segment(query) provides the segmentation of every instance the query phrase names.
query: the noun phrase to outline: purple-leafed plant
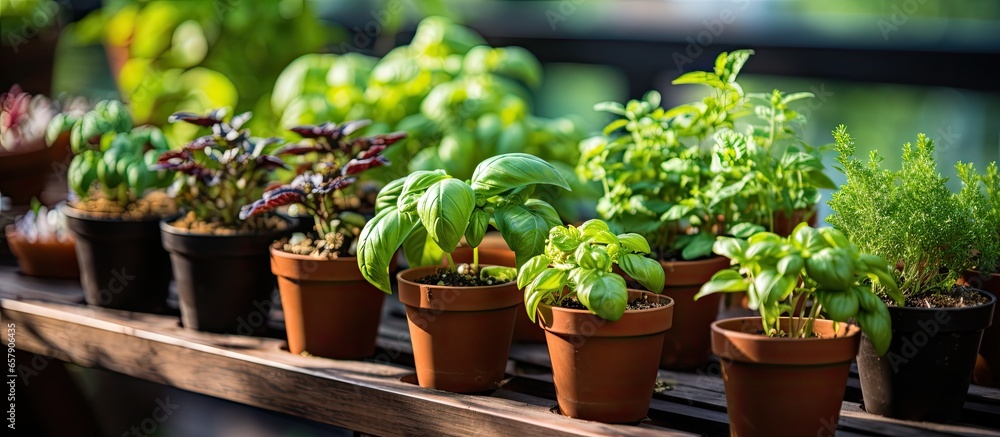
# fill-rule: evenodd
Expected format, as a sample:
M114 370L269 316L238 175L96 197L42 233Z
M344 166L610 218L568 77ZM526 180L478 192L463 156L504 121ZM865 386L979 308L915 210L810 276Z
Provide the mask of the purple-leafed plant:
M279 153L299 155L314 153L319 154L310 169L297 177L289 184L268 191L258 200L243 207L239 216L245 219L287 205L300 205L315 221L316 238L307 240L316 243L303 245L304 249L295 251L330 258L353 255L356 247L356 238L367 220L356 211L359 206L356 179L359 174L369 169L389 165L389 160L380 154L389 146L406 137L406 133L400 132L363 137L349 138L351 134L368 125L368 120L346 122L338 125L331 123L295 127L290 130L306 139L301 142L284 147ZM294 239L305 241L304 236Z
M172 150L161 154L153 168L175 172L177 176L171 191L181 207L200 222L229 229L258 229L267 227L265 219L245 224L240 222L240 208L263 195L269 185L269 173L278 168L287 168L284 162L274 154L280 153L281 140L276 138L257 138L251 136L249 130L240 128L252 117L249 112L233 116L229 121L224 120L227 110L221 108L203 116L190 113L175 113L167 120L172 123L179 121L211 129L211 134L197 138L179 150Z

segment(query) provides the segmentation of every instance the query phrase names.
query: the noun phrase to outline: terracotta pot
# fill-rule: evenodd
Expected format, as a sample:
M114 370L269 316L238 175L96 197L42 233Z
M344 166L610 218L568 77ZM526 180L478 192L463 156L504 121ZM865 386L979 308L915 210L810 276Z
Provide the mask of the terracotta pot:
M374 355L375 346L385 293L369 283L361 274L356 256L332 260L322 259L288 253L272 246L270 250L272 271L277 277L290 353L299 354L305 351L312 355L337 359L360 359Z
M674 312L674 302L668 297L638 290L629 290L629 301L644 295L650 300L662 302L665 306L645 310L627 311L619 321L609 322L585 310L570 309L541 304L538 308L538 323L545 331L558 404L561 412L570 417L609 423L628 423L641 421L646 417L654 389L664 334L671 328Z
M51 153L44 143L44 138L39 138L29 142L22 151L11 153L0 152L0 194L11 198L11 202L15 205L24 205L29 204L32 198L40 196L45 187L48 177L51 172Z
M497 389L503 380L511 343L515 313L524 298L514 282L494 286L472 287L455 287L419 284L414 280L433 274L438 266L405 269L397 274L400 301L405 305L419 386L461 393L480 392Z
M179 300L182 324L187 328L201 331L247 335L263 333L267 328L267 323L272 305L271 297L275 287L275 276L271 273L269 248L272 242L286 233L293 225L289 222L285 229L262 233L223 235L195 234L170 225L167 221L161 221L160 228L164 247L170 254Z
M773 232L783 237L789 236L798 224L805 221L814 228L818 222L818 214L815 206L808 208L797 209L790 215L781 211L776 211L773 215Z
M75 246L72 238L65 242L49 239L43 241L29 242L18 233L13 225L8 225L5 230L7 241L13 254L18 258L19 265L22 273L29 276L63 279L79 279L80 276Z
M840 333L835 333L832 320L816 320L814 330L821 338L797 339L779 338L760 335L762 325L759 316L721 320L712 324L712 351L721 358L731 436L832 435L836 430L851 363L859 348L860 330L856 325L840 323ZM780 319L787 330L789 319L784 317Z
M514 328L513 341L517 342L540 343L545 343L545 333L541 328L530 320L522 302L517 312ZM479 248L479 262L483 264L516 267L516 257L514 252L507 248L506 244L497 234L500 246L487 246L487 239ZM453 252L453 259L458 263L471 263L473 258L472 249L467 247L462 247Z
M991 387L1000 387L1000 310L994 309L992 323L984 332L975 367L973 378L975 384ZM971 271L964 274L959 283L989 292L995 296L1000 296L1000 274L995 273L987 275L975 271Z
M892 341L886 356L878 356L870 342L864 337L857 359L865 410L871 413L904 420L943 422L958 420L962 413L969 385L971 381L983 333L992 321L996 299L992 294L981 292L990 299L987 304L963 308L929 308L889 307L892 323Z
M170 280L170 259L162 247L159 229L159 218L137 221L93 217L82 211L66 205L62 210L67 219L67 226L73 234L75 242L85 300L90 305L122 310L151 312L162 311L166 306Z
M707 364L711 356L711 324L716 320L723 295L719 293L706 296L695 302L694 297L704 283L708 282L715 273L729 266L730 260L724 257L714 257L706 260L690 261L660 262L665 271L665 287L662 293L675 301L673 328L665 334L660 363L660 368L676 370L691 370L701 368Z

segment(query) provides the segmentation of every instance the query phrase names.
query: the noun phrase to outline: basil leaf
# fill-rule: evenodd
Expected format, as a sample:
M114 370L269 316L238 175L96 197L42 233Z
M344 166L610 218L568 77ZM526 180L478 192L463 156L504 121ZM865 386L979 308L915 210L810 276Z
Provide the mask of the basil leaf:
M598 272L595 274L586 276L585 280L577 286L576 293L579 301L595 315L609 321L616 321L622 317L627 306L628 296L625 280L619 274Z
M702 232L695 235L687 245L685 245L682 251L682 257L686 260L690 260L703 257L711 254L715 239L714 235L706 232Z
M524 207L530 211L542 217L549 226L550 229L554 227L562 226L563 223L557 211L547 202L537 199L527 199L523 204Z
M359 243L357 249L357 256L359 268L363 276L371 283L383 291L391 294L391 289L388 270L396 251L415 227L419 225L417 218L411 214L402 214L396 209L386 209L379 213L365 225L359 236Z
M532 155L521 153L510 153L491 157L481 162L474 171L472 178L472 188L475 192L476 196L485 198L528 185L537 184L548 184L571 190L566 181L554 166Z
M822 308L823 313L831 320L842 322L846 322L857 314L859 307L859 300L857 295L849 288L844 290L818 290L817 292Z
M703 284L699 292L695 295L694 300L697 300L702 297L718 292L736 292L747 291L749 285L747 280L735 270L731 269L726 269L715 273L709 281Z
M745 259L744 254L748 246L748 244L746 240L728 237L718 237L713 246L713 252L717 254L728 258L738 263L742 263Z
M607 223L601 220L597 219L592 219L583 223L579 228L582 234L582 238L588 239L594 236L599 232L603 231L610 232L610 229Z
M404 241L402 246L404 254L410 266L415 267L438 265L442 263L444 252L437 244L434 240L430 238L425 227L417 225L410 234Z
M619 242L621 246L635 253L646 254L650 253L651 249L647 240L641 235L634 233L625 233L617 236Z
M870 340L874 348L879 355L884 355L890 346L892 338L891 320L887 310L883 310L886 312L870 312L864 311L857 314L855 318L866 337Z
M648 290L657 293L661 293L664 287L665 275L663 267L656 261L639 255L631 254L624 254L618 259L618 264L624 272L637 281Z
M469 225L472 214L475 207L475 197L471 188L463 182L456 179L444 179L430 186L419 200L417 210L420 220L430 236L444 252L450 253L454 251Z
M403 177L392 181L386 184L379 192L376 198L375 212L377 213L389 207L398 207L398 199L402 191L407 178Z
M494 213L494 221L503 238L516 255L517 266L521 266L531 258L544 252L546 238L551 228L544 217L519 205L498 207Z
M490 215L481 209L478 208L474 209L468 226L465 231L465 235L466 241L469 246L474 248L480 245L486 233L489 223Z
M525 288L530 283L543 271L548 267L552 260L551 258L545 255L539 255L532 258L519 269L517 280L519 288Z
M429 187L442 180L451 178L442 170L434 170L432 171L417 171L412 173L405 179L403 187L397 199L397 208L404 213L411 213L415 211L419 200Z

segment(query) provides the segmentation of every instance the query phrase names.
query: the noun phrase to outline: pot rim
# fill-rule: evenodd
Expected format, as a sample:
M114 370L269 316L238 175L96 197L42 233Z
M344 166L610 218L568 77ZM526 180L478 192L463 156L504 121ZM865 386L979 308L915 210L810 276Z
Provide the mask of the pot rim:
M286 216L276 215L286 224L286 228L264 231L266 232L243 232L227 234L215 234L207 233L189 232L181 228L172 225L168 222L181 215L175 216L170 216L159 219L159 228L165 233L181 237L186 237L225 238L230 238L253 237L271 235L279 235L290 230L295 224L295 220Z
M886 306L891 311L908 311L933 313L939 311L960 312L981 310L982 308L997 302L997 296L990 292L982 289L969 286L968 288L986 296L989 300L985 303L976 306L956 307L932 308L923 307L893 306Z
M742 331L725 328L719 325L728 322L733 323L737 321L741 322L753 320L760 320L761 316L752 316L748 317L739 317L722 319L714 321L711 325L712 330L731 337L755 341L774 342L810 342L825 341L848 338L852 336L861 335L861 328L856 324L844 322L836 322L849 327L844 331L846 335L831 337L792 338L784 337L773 337L761 334L747 333ZM833 323L834 321L826 319L816 319L816 322ZM783 316L778 319L785 320L791 319L791 317Z
M402 282L415 287L426 287L430 289L460 289L464 290L475 289L482 289L491 290L508 287L512 284L516 285L516 280L494 285L474 286L458 286L426 284L419 283L403 278L402 275L410 271L425 269L438 269L443 267L439 265L434 266L412 267L399 271L396 275L397 281ZM480 267L488 266L492 266L494 265L480 264ZM503 268L507 266L499 266Z
M85 220L99 222L106 222L110 223L114 222L129 223L144 223L157 222L181 216L179 211L166 216L149 216L140 220L127 220L122 216L108 217L92 215L81 209L72 206L67 202L60 207L60 210L66 217L78 220Z
M277 239L269 248L271 255L298 261L329 262L333 263L336 262L349 261L357 263L357 256L341 257L334 259L321 258L287 252L276 247Z
M631 291L652 294L660 298L667 299L668 301L665 305L658 307L639 310L626 310L624 314L644 314L652 312L665 310L666 308L675 306L675 299L672 298L662 293L654 293L648 290L634 289L630 288L626 290ZM570 314L585 316L587 315L599 317L585 309L577 309L554 306L541 302L537 306L550 308L554 311L563 312ZM607 322L611 324L615 322Z

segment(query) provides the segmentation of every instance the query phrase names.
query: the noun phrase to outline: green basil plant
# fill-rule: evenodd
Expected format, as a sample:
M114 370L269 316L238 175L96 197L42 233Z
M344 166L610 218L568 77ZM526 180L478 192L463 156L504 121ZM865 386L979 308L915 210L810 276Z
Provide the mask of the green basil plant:
M833 228L813 228L801 222L790 236L783 238L771 232L759 232L746 239L720 237L713 245L714 252L730 259L737 268L719 271L701 289L694 299L718 292L747 292L750 309L759 310L766 335L799 338L812 338L814 322L821 315L837 322L855 321L870 340L880 355L886 353L892 337L890 316L885 304L876 292L876 286L896 303L902 305L903 297L887 262L879 256L863 253L841 232ZM791 317L790 330L783 330L779 319L785 313Z
M661 95L652 90L641 100L633 100L624 105L614 102L599 103L594 108L620 117L604 127L603 135L582 141L577 173L581 178L600 182L605 190L596 210L616 230L645 234L658 258L691 260L708 256L717 235L748 236L762 230L774 230L776 214L791 216L794 211L813 207L819 200L819 189L835 187L825 174L819 150L799 139L804 117L792 109L794 103L813 96L809 93L785 94L778 90L765 94L746 94L737 80L738 74L753 52L748 49L719 54L713 71L689 72L674 80L673 84L700 84L710 88L710 94L700 101L667 109L660 107Z
M126 105L118 101L100 101L93 109L77 119L70 130L70 143L74 157L68 169L69 188L78 200L85 201L95 195L94 186L103 198L114 201L123 208L142 198L147 189L165 188L173 180L167 173L150 169L149 166L156 162L158 155L168 150L168 143L160 130L150 126L133 127L133 120ZM54 119L56 128L61 128L66 121L62 119Z
M538 303L557 304L574 297L592 313L608 321L615 321L621 318L628 304L628 294L625 280L612 269L616 265L650 291L660 293L664 286L665 277L663 268L657 261L643 256L650 253L650 246L645 238L635 233L614 235L605 221L593 219L584 223L578 228L574 226L555 227L550 230L544 253L536 256L520 267L517 278L519 288L524 288L526 309L531 320L535 321Z
M478 270L478 248L489 225L495 226L516 255L517 264L521 265L545 249L545 240L550 228L561 224L558 214L548 203L531 198L536 185L544 184L569 189L567 182L552 165L532 155L513 153L489 158L478 165L470 180L464 181L452 177L442 170L418 171L389 183L380 192L376 201L376 216L367 223L359 236L357 254L359 269L368 281L387 293L391 293L388 268L400 246L412 266L437 265L445 255L452 270L458 270L451 256L463 237L474 250L473 270ZM483 274L490 275L489 271L484 269Z

